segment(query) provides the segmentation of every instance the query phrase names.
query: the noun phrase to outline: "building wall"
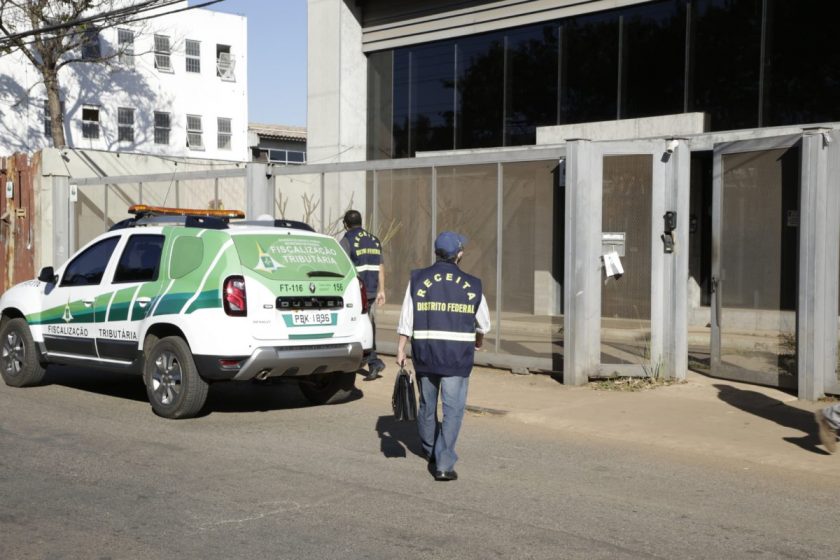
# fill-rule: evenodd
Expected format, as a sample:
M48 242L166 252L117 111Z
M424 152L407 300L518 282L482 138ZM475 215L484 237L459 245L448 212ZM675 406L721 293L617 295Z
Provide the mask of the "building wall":
M61 95L65 108L65 135L68 147L172 156L245 161L249 159L247 140L247 30L245 17L202 9L195 9L118 27L134 31L134 65L129 67L115 58L105 63L82 63L65 66L60 72ZM20 52L0 57L0 153L33 152L51 145L51 140L44 130L44 105L46 93L36 70ZM100 131L98 139L83 138L82 129L83 105L100 106ZM170 39L171 72L155 69L154 34L168 35ZM232 81L217 76L216 44L229 45L235 62ZM187 114L201 115L204 150L188 148L186 139ZM118 141L118 107L134 108L134 141ZM169 144L155 144L154 111L170 113ZM186 72L186 40L200 41L200 73ZM219 117L231 119L231 149L219 149L217 141L217 121ZM117 51L118 28L105 29L99 36L104 57ZM186 7L186 1L164 9L169 10Z

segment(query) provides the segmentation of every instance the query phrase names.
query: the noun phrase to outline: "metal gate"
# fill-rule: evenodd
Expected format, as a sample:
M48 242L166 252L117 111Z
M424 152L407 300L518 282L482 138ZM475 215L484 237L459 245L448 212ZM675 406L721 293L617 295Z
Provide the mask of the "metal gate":
M34 163L25 155L18 154L10 157L0 158L0 210L0 246L2 265L0 276L0 293L17 283L34 277L34 250L33 227L35 208L33 181L33 173Z

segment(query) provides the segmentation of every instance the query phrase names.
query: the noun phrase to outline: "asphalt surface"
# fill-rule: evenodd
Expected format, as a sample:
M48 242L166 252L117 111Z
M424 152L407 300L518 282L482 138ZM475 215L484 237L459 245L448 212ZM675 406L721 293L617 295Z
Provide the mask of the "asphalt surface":
M412 426L392 422L387 398L360 391L354 401L334 406L310 407L294 386L214 385L203 416L179 422L153 416L139 377L53 367L44 386L17 390L0 384L0 559L45 558L374 558L589 558L836 558L838 554L836 479L733 459L676 452L550 430L490 414L467 414L461 436L457 482L435 482L426 470Z

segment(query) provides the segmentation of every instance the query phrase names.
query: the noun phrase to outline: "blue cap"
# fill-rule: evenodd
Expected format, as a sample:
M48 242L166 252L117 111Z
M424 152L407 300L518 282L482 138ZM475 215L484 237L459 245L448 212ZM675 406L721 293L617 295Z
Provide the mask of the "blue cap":
M463 250L464 245L467 241L466 238L456 233L450 231L446 231L439 234L436 239L434 245L435 252L446 258L451 258L457 255L457 253Z

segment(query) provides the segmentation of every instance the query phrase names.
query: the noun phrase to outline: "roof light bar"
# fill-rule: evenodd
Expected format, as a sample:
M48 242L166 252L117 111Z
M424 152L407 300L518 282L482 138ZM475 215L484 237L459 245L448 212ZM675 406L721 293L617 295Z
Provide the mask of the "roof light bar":
M128 213L137 216L162 215L177 216L202 216L232 219L245 219L245 213L240 210L191 209L151 206L140 204L136 204L128 207Z

